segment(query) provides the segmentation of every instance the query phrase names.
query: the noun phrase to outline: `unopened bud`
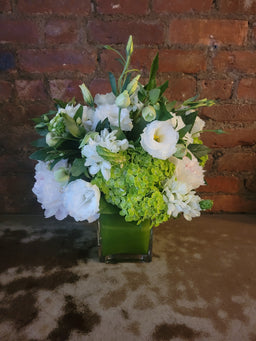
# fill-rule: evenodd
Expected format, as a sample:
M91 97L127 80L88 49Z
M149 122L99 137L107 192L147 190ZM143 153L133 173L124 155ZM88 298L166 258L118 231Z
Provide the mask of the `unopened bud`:
M125 90L116 98L115 103L118 107L123 108L127 108L130 104L130 98L127 90Z
M84 82L81 86L80 84L79 86L82 92L83 98L85 102L86 103L93 108L94 104L93 98L89 90L85 85Z
M53 147L57 144L58 140L52 132L48 132L50 133L47 133L46 138L46 143L49 145L47 146Z
M59 168L58 170L54 171L54 177L56 181L61 183L65 183L69 181L69 173L68 169L67 169L63 167Z
M131 96L136 90L138 86L138 81L140 77L140 75L137 76L128 84L127 89L129 95Z
M133 52L133 42L132 35L130 35L126 46L126 54L127 56L131 56L131 55Z
M153 121L156 117L156 112L154 108L154 107L149 105L149 106L143 108L142 113L142 115L145 121L149 122Z

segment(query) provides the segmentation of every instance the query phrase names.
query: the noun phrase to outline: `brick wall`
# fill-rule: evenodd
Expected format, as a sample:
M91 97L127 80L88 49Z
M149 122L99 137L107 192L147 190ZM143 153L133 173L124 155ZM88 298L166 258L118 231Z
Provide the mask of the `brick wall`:
M120 66L115 61L111 52L103 49L102 44L114 44L116 48L122 50L129 34L133 34L135 46L133 65L142 70L143 79L147 78L150 65L156 52L160 51L160 66L159 81L169 79L170 85L168 92L169 99L183 100L196 94L219 101L216 106L202 110L201 115L207 122L207 128L222 128L231 134L224 135L204 134L203 139L213 150L207 165L207 177L208 185L201 188L202 196L213 198L215 202L214 211L249 212L256 210L256 75L256 2L252 0L136 0L57 0L0 0L0 113L1 117L0 134L0 212L15 213L39 212L40 208L31 192L33 181L33 162L27 158L32 151L30 142L36 138L30 118L43 114L52 106L51 97L69 99L75 96L81 100L78 85L84 82L91 88L93 93L109 91L106 71L118 72Z

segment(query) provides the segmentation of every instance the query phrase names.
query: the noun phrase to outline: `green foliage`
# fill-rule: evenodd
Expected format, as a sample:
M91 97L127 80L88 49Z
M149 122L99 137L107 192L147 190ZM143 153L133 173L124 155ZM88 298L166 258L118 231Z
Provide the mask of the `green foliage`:
M213 205L213 201L208 199L207 200L203 200L199 202L200 206L201 209L203 210L207 210L211 209Z
M168 220L167 207L162 194L164 181L173 175L175 166L167 160L154 159L140 147L133 149L128 149L126 152L130 161L121 166L119 165L112 165L110 178L107 182L99 171L91 183L96 184L104 194L107 202L117 206L120 210L120 215L124 216L126 221L137 221L139 223L150 218L153 226L157 226L161 223Z

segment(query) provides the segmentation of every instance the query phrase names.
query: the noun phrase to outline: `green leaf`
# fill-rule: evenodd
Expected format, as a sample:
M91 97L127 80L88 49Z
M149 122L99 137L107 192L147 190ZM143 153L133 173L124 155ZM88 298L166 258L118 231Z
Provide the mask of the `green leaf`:
M84 166L85 160L81 158L79 159L75 159L73 163L70 171L72 175L73 176L77 177L84 173L87 169L87 168L88 167Z
M107 129L111 128L110 127L110 123L108 119L109 118L105 118L103 121L99 121L95 129L96 132L100 132L102 130L106 128Z
M71 134L72 135L75 137L80 138L82 137L82 132L77 125L74 119L71 118L71 117L64 113L62 113L63 119L64 117L65 125L66 127Z
M144 102L145 98L146 100L147 94L147 93L141 85L139 92L138 90L138 99L142 102Z
M123 85L121 92L124 92L122 91L126 90L127 87L131 80L131 74L128 74L128 75Z
M188 132L191 130L192 126L190 123L189 125L187 125L182 128L178 131L179 135L179 138L182 139L186 134Z
M46 127L44 128L36 128L36 132L41 136L46 136L48 132L48 128Z
M169 85L169 81L165 81L162 85L158 87L160 90L160 96L162 96L162 95L168 87Z
M187 125L191 125L191 129L188 131L190 132L195 122L197 116L197 112L193 112L187 115L182 115L182 119L186 126Z
M117 96L117 92L116 81L114 74L111 72L109 72L108 75L109 75L109 79L112 91L115 96Z
M36 147L40 148L44 147L48 147L47 143L46 142L45 138L41 138L39 139L38 139L32 142L31 144Z
M156 89L151 89L149 92L149 98L152 105L156 104L158 101L160 94L161 90L158 88L154 88Z
M61 100L55 98L53 99L55 103L56 108L57 107L58 109L58 107L65 108L67 104L67 103Z
M122 130L118 127L112 126L111 124L111 129L112 131L116 130L117 131L115 135L117 139L117 140L121 140L126 139L126 136Z
M177 158L182 159L186 154L186 152L187 150L185 146L181 144L177 144L176 146L176 150L175 154L172 155L175 156Z
M51 148L43 148L45 149L41 149L31 154L29 158L33 160L35 160L46 161L48 156L48 152L53 149Z
M199 159L203 156L207 155L210 151L210 150L207 146L200 144L190 144L189 143L188 148L193 154L197 159Z
M157 53L152 63L150 72L149 81L147 85L146 84L145 89L150 90L156 87L156 76L159 65L159 54Z
M177 102L175 101L171 101L173 102L167 102L166 105L166 109L170 112L172 112L173 108L174 109Z
M83 107L81 104L80 106L76 112L74 116L74 117L75 122L78 118L82 119L83 111Z
M161 101L159 104L159 109L156 109L156 119L160 121L165 121L173 117L170 113L166 108L165 104Z

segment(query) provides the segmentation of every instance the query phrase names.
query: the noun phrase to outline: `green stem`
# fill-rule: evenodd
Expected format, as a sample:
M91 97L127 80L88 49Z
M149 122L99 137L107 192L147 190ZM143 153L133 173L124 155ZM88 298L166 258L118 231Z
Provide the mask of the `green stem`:
M119 128L121 129L121 108L119 108L118 121Z

